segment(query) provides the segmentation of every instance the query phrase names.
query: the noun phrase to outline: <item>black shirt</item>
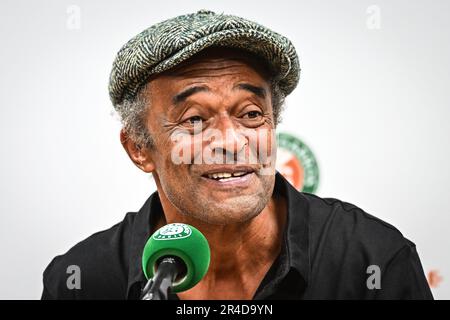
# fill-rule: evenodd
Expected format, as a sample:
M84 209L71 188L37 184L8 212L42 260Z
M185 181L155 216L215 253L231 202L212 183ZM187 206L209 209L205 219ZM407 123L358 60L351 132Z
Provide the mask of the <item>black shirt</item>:
M275 195L285 197L287 205L287 220L280 253L256 291L254 300L267 299L429 299L433 298L425 277L414 243L404 238L397 229L351 204L332 198L321 198L312 194L298 192L277 172L274 191ZM157 191L149 197L139 212L127 214L122 222L105 231L94 234L76 245L63 255L55 257L43 273L43 299L139 299L141 289L146 281L141 268L141 255L146 242L163 212ZM80 289L66 285L71 274L69 266L78 266L80 271ZM177 299L177 295L171 294L170 299Z

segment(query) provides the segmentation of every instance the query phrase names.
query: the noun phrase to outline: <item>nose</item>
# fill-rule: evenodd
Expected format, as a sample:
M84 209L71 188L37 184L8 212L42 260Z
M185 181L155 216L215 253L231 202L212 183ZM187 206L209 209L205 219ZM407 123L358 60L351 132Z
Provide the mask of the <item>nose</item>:
M212 130L212 134L213 133L209 139L209 147L215 156L224 156L226 160L231 160L232 158L235 162L244 151L245 153L245 147L248 143L247 138L242 131L237 128L229 116L222 116L218 122L217 126Z

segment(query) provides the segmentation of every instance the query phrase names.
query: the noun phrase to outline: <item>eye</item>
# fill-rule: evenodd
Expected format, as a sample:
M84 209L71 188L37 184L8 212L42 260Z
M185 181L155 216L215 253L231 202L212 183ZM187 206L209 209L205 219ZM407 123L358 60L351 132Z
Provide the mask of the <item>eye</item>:
M243 116L243 118L254 119L262 116L262 113L258 111L251 111L247 113Z
M193 116L189 118L186 121L191 125L193 125L201 123L203 119L199 116Z

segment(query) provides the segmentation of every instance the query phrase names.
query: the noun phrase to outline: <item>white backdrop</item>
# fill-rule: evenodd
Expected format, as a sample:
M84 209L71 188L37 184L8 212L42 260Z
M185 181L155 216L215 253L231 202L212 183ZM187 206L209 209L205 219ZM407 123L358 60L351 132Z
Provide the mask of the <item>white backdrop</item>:
M133 166L119 143L120 122L111 114L112 109L107 92L108 75L115 53L128 39L152 24L177 15L196 11L203 8L242 16L259 22L290 38L298 50L303 72L299 86L289 98L280 130L294 133L311 147L319 161L321 178L318 196L338 198L352 203L394 225L416 244L426 272L436 269L444 280L433 291L435 298L450 298L450 253L448 249L450 229L450 199L448 190L450 154L449 97L450 69L450 36L450 1L289 1L285 0L269 1L125 1L34 1L2 0L0 6L0 80L1 100L0 135L2 150L1 166L0 237L0 299L38 299L42 289L42 271L55 255L63 253L76 243L97 231L108 228L122 219L126 212L138 210L155 187L153 181Z

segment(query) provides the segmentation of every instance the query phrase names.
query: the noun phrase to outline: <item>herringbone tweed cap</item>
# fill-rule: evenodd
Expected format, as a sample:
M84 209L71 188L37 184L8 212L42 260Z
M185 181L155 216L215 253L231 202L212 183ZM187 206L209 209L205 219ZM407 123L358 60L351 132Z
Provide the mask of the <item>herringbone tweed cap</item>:
M242 49L259 56L267 61L268 65L276 75L276 79L282 92L287 96L296 87L299 79L300 68L296 50L290 41L285 37L257 23L233 15L217 14L211 11L201 10L195 13L179 16L156 24L148 28L134 37L125 44L118 53L113 63L109 85L110 98L115 107L125 99L133 99L141 86L148 80L150 76L167 70L179 64L204 49L213 46L229 47Z

